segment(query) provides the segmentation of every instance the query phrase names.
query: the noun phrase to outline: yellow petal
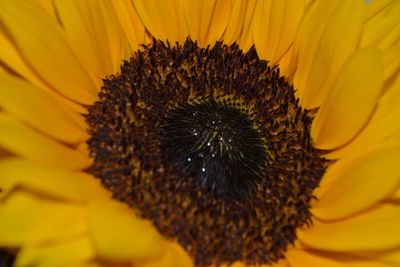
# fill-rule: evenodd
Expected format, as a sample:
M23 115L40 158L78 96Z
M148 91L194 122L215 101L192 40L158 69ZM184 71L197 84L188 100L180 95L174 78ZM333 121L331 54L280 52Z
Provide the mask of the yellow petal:
M297 40L294 44L299 54L298 59L298 64L294 79L295 88L301 93L300 104L305 108L311 109L321 105L340 70L348 58L355 50L359 42L362 30L362 24L364 16L364 4L362 0L350 0L348 1L321 1L316 3L317 7L312 9L305 18L302 27L299 31Z
M397 44L390 47L384 50L383 53L384 74L384 79L387 80L394 76L394 75L399 74L400 66L400 42L397 43Z
M227 27L224 33L222 38L226 44L231 44L238 41L240 35L245 23L245 16L248 5L248 1L239 0L237 1L233 1L232 4L232 9L230 18L228 22Z
M132 2L130 1L116 0L111 2L113 6L119 20L121 26L125 34L125 38L128 40L130 48L131 53L139 49L139 45L144 42L145 28L137 14Z
M374 0L372 1L366 5L366 21L367 21L373 18L380 12L385 9L391 6L397 2L397 0Z
M40 163L44 163L74 170L81 170L89 166L91 162L89 158L78 151L70 148L47 137L38 133L25 125L9 116L0 113L0 146L4 147L7 150L29 160Z
M61 19L66 22L66 30L70 37L72 43L80 54L90 49L91 58L87 58L86 62L94 69L94 64L100 64L101 69L97 78L97 82L101 84L101 80L106 75L110 75L118 72L125 54L124 48L127 46L127 41L112 6L111 1L82 1L74 0L70 1L64 0L57 0L58 9L61 13ZM83 51L79 50L83 42ZM87 36L81 37L86 34Z
M6 112L10 113L33 127L43 133L57 140L71 144L76 144L87 139L87 135L83 129L79 126L73 118L72 111L64 108L53 98L41 90L22 80L9 76L0 75L0 105Z
M23 59L17 49L11 41L3 32L0 32L0 60L9 68L39 87L47 87L32 71Z
M53 4L54 3L50 0L33 0L38 3L37 4L41 6L44 11L56 21L57 19L57 12L56 14Z
M400 185L394 193L393 196L394 199L400 200Z
M255 7L257 2L256 0L248 0L246 9L243 28L239 37L238 41L237 41L239 45L243 51L247 51L250 49L254 42L253 41L253 29L252 31L253 16L255 11Z
M107 71L108 66L106 64L102 64L101 58L99 58L95 45L95 41L91 37L90 29L82 16L81 7L83 3L82 1L68 0L55 0L54 5L60 20L64 28L71 47L75 50L77 55L91 72L97 77L104 77L108 74ZM97 84L100 88L99 84Z
M6 67L11 73L15 73L19 75L46 92L52 96L56 99L61 103L69 107L78 112L83 112L86 110L84 108L76 103L69 100L55 92L51 87L39 78L27 64L23 59L21 55L10 39L6 37L4 33L0 31L0 61L2 61L3 67Z
M214 0L194 0L192 1L187 1L183 2L185 19L189 34L193 40L197 40L200 46L204 47L209 44L213 45L216 41L220 39L226 28L229 20L232 6L232 1L228 0L222 0L218 1Z
M400 2L397 1L383 9L377 14L370 19L364 26L364 32L361 40L360 47L366 47L372 45L378 46L382 49L388 48L390 46L398 42L400 37Z
M140 267L177 267L175 266L184 267L189 267L193 266L192 260L182 247L175 243L171 242L167 243L165 248L161 257L155 261L151 261L140 265ZM230 266L233 267L237 267L234 265Z
M67 200L88 202L89 201L96 198L111 198L110 194L100 185L99 180L85 173L77 173L45 165L41 165L14 158L10 158L0 160L0 186L2 189L2 194L6 193L18 187L42 193L50 197L59 198Z
M309 228L298 232L298 237L301 242L310 247L322 250L342 252L350 251L377 250L382 250L395 248L400 246L400 235L397 234L400 220L400 206L392 205L381 205L374 209L371 209L361 214L348 219L329 223L315 221L313 225Z
M342 255L337 255L330 257L324 256L324 254L320 254L317 252L314 253L309 251L303 250L289 250L285 255L285 256L289 262L291 267L319 266L328 267L381 267L387 267L387 265L377 261L364 261L361 259L355 259L351 260L346 254Z
M29 1L16 0L14 1L0 1L0 14L4 27L10 34L23 56L40 76L41 78L45 80L57 91L67 97L79 103L88 104L92 103L96 98L97 89L67 42L60 27L37 6L32 5Z
M397 119L400 117L400 99L400 75L391 84L390 88L384 88L387 90L380 99L376 110L367 125L358 136L347 145L339 149L335 150L324 156L331 159L337 159L349 153L353 153L353 151L362 150L366 147L370 147L375 145L379 145L387 140L391 140L396 138L396 132L400 132L400 120Z
M253 30L253 38L257 51L261 58L268 60L271 65L276 65L278 61L288 49L293 41L295 35L297 31L304 12L305 0L295 0L297 1L286 0L278 1L268 0L266 1L259 1L256 6L256 11L254 15Z
M137 218L134 211L123 204L117 202L112 200L101 200L99 199L91 204L89 208L89 220L91 233L94 245L99 256L106 259L118 261L147 260L158 258L161 254L164 248L164 241L155 229L150 222Z
M138 15L147 29L155 38L163 40L168 40L172 43L179 42L184 42L188 35L188 33L183 12L183 1L179 0L170 1L156 0L141 0L133 2Z
M68 240L59 244L40 246L24 247L18 252L15 264L16 267L21 266L52 267L57 266L76 266L75 264L88 261L95 257L95 253L92 247L91 240L87 237L81 237L73 240Z
M391 146L381 147L371 152L353 154L350 159L346 158L341 159L329 167L319 187L315 193L318 199L313 206L312 213L317 217L324 220L337 220L359 212L372 206L391 194L400 182L400 145L395 146ZM325 178L328 182L324 183Z
M16 192L0 204L0 246L26 246L64 240L67 238L72 238L84 234L87 229L85 209L81 206L54 201L47 199L41 199L30 194L20 192Z
M362 128L370 117L377 103L382 87L382 75L381 55L377 49L371 48L366 48L355 53L349 60L340 72L336 81L328 95L326 101L317 114L313 122L311 133L317 147L323 149L330 149L338 147L350 141Z

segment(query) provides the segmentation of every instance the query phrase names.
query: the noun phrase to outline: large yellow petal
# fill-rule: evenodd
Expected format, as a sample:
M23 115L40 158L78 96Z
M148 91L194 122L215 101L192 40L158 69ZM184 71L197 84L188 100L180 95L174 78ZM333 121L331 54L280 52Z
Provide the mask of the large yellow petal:
M36 86L52 96L56 99L61 103L69 107L78 112L83 112L86 110L84 108L76 103L71 101L59 94L55 91L47 84L42 80L38 76L24 60L20 53L14 45L9 38L7 38L4 32L0 31L0 65L6 67L10 71L6 74L14 73L19 75Z
M200 46L204 47L209 44L213 45L216 41L220 39L228 25L229 20L232 7L232 0L194 0L192 1L187 1L183 2L185 19L189 34L193 40L197 40Z
M88 135L86 134L84 129L79 126L74 119L73 111L65 108L61 105L53 98L41 90L22 80L9 76L0 75L0 107L9 113L43 133L57 140L71 144L77 144L87 139ZM83 124L83 116L81 119Z
M271 65L276 65L278 61L288 49L293 41L295 35L298 29L299 25L304 13L305 4L305 0L298 0L294 1L286 0L278 1L268 0L257 2L253 25L253 39L258 53L260 57L269 61Z
M0 1L0 16L6 30L14 41L24 57L39 75L42 79L47 81L53 88L65 96L79 103L88 104L92 103L96 98L96 94L97 90L91 79L66 40L61 28L37 6L33 5L28 1L16 0L14 1Z
M312 7L305 18L300 30L294 43L295 49L298 53L298 63L296 72L294 78L294 86L299 92L301 106L310 109L321 105L341 68L348 58L355 50L359 42L362 30L362 24L364 17L364 4L362 0L350 0L348 1L322 1L315 3L316 7Z
M183 10L183 1L181 0L166 1L160 0L140 0L138 1L133 1L136 10L138 15L147 29L154 37L165 41L168 40L172 43L179 42L184 42L188 35L188 31L186 25Z
M399 0L373 0L371 1L366 6L366 21L368 21L376 16L378 13L387 8L391 8L389 7L393 5Z
M182 247L175 243L169 242L163 251L163 254L157 260L148 262L140 265L140 267L177 267L175 266L184 267L189 267L193 266L192 260ZM232 267L237 267L234 265L232 265Z
M247 51L250 49L254 42L253 41L253 31L252 24L254 20L253 19L253 15L255 11L255 7L257 2L256 0L250 0L246 1L247 5L244 20L244 24L239 37L238 42L239 45L243 51Z
M285 255L285 256L289 262L291 267L304 267L308 266L329 267L382 267L387 267L389 266L379 261L366 260L358 259L353 259L345 254L343 255L336 255L331 257L327 257L316 252L312 252L305 250L289 250Z
M353 153L349 160L347 157L341 159L329 167L320 185L315 194L318 199L313 205L312 212L316 217L326 220L337 220L369 208L394 192L400 182L400 143L397 145L387 145L366 153ZM325 178L328 182L323 182Z
M367 211L361 214L347 219L334 222L322 222L315 220L313 225L308 229L298 231L298 237L301 242L306 245L313 248L322 250L342 252L351 251L369 251L390 249L400 247L400 235L397 234L400 220L400 206L386 204Z
M140 261L154 259L160 257L165 245L163 240L150 222L137 218L133 210L124 205L113 200L99 200L92 202L89 208L89 227L93 240L94 245L99 256L110 260L121 261Z
M361 40L360 47L366 47L372 45L378 46L382 49L386 49L399 41L400 35L400 2L398 1L393 3L382 9L379 13L374 15L364 26L364 32Z
M79 263L89 261L95 257L95 252L92 247L91 240L87 237L81 237L73 240L68 240L59 244L55 244L42 246L25 246L18 252L16 260L14 264L16 267L23 266L50 267L61 266L75 266Z
M386 81L393 77L397 74L398 76L400 69L400 40L398 43L388 48L383 51L383 57L384 63L383 61L384 67L384 80Z
M102 61L98 54L95 43L96 41L91 38L90 29L83 17L81 10L82 1L70 0L55 0L54 5L61 23L62 24L72 48L77 52L77 55L95 77L104 77L108 74L107 72L108 64L102 64ZM102 80L98 79L98 83Z
M50 16L56 21L57 19L57 14L53 4L53 1L51 0L32 0L36 2L37 2L38 5Z
M137 14L132 2L130 1L116 0L111 2L117 15L121 27L125 33L125 37L128 41L130 48L130 54L140 48L138 46L144 42L145 30L144 26Z
M111 196L100 184L98 180L88 174L82 173L77 173L46 165L42 165L33 163L19 159L13 158L9 158L0 160L0 188L2 189L1 194L6 194L10 191L17 188L21 188L34 191L55 198L74 201L87 202L96 198L110 198Z
M111 1L101 1L57 0L57 5L58 9L61 14L61 19L66 22L66 29L76 50L80 53L86 53L85 51L90 50L91 58L87 58L86 62L90 63L91 68L95 68L94 64L100 64L98 72L97 82L101 84L101 80L106 75L110 75L119 71L121 65L125 55L125 49L128 45L125 36L114 11ZM81 51L81 43L84 43ZM82 38L81 35L87 35Z
M57 166L64 168L76 170L81 170L89 166L91 162L89 158L78 151L70 148L47 137L38 133L32 129L24 125L20 122L7 115L0 114L0 147L3 147L13 153L29 160L40 163L44 163Z
M400 75L391 84L389 88L385 88L386 90L385 94L380 97L377 108L367 125L355 139L345 146L335 150L326 155L325 156L331 159L336 159L354 151L362 150L366 147L377 145L388 140L396 139L396 133L400 132L400 120L398 119L400 116L400 106L397 104L400 103Z
M55 201L48 199L42 199L33 195L21 192L16 192L0 204L0 246L5 246L9 247L18 246L27 246L52 242L62 241L69 238L74 238L84 234L87 230L86 217L86 211L82 206Z
M248 1L238 0L239 1L234 1L232 2L232 6L231 15L227 25L227 27L224 33L222 38L226 44L231 44L235 42L237 43L240 35L244 26L246 16L245 16L247 8L249 3Z
M382 88L382 66L381 55L377 49L371 48L366 48L355 53L348 61L339 74L324 104L317 113L312 126L311 133L317 147L323 149L332 149L343 145L356 136L370 117L378 101Z

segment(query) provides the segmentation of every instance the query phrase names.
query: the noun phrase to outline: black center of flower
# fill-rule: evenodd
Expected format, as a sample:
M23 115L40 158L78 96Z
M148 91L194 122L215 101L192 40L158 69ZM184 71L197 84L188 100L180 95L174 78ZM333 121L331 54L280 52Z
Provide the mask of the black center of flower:
M266 160L266 148L264 142L255 128L250 118L228 101L217 102L211 98L192 103L187 103L170 111L160 129L161 149L166 161L170 163L184 177L191 177L197 186L203 187L217 195L224 196L238 197L252 190L263 177Z
M93 164L88 171L98 177L117 199L128 203L133 209L132 215L151 220L160 233L166 237L179 243L192 257L196 266L216 266L241 261L252 265L270 264L283 258L287 249L296 239L296 229L311 224L310 202L313 197L313 191L318 185L327 163L312 145L310 130L312 119L298 104L293 87L279 73L279 69L270 67L267 62L259 59L254 48L245 54L235 45L227 46L218 41L213 47L201 48L189 39L182 45L171 46L155 40L152 44L145 46L122 65L120 73L106 79L99 95L99 101L88 108L87 121L91 137L88 142Z

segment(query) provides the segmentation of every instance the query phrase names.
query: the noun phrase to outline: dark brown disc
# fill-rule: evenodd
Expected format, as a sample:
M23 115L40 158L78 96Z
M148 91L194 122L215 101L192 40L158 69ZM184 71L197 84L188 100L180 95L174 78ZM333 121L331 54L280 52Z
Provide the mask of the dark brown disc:
M295 241L297 228L311 224L310 202L328 163L321 157L322 153L313 147L310 135L311 117L299 106L292 87L284 77L280 76L278 68L271 68L266 61L259 59L254 48L244 54L237 45L227 46L218 41L213 47L201 48L189 39L182 45L169 45L155 39L151 45L145 46L122 65L120 73L106 79L99 95L99 100L88 109L87 120L91 137L88 142L91 156L95 161L88 171L100 179L116 198L129 204L137 215L152 221L161 234L180 243L193 258L197 266L212 266L240 261L250 264L266 264L275 262L284 256L287 247Z

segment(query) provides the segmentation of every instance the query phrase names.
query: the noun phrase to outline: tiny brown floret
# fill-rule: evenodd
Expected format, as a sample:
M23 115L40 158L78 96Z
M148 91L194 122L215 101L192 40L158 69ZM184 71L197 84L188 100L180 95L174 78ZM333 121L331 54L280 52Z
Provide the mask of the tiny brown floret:
M193 258L197 266L213 266L240 261L250 264L263 264L275 262L283 257L287 247L295 241L297 228L306 226L311 222L310 205L314 190L318 185L328 162L321 157L321 152L313 148L310 136L311 116L299 106L292 87L279 73L279 69L270 67L267 62L259 59L254 48L245 54L235 45L227 46L218 41L213 47L201 48L189 39L181 46L154 40L152 44L145 46L122 65L121 72L105 80L97 102L88 109L87 120L91 137L88 142L90 154L94 161L89 171L99 178L107 188L113 192L114 197L129 204L137 215L150 220L163 235L180 243Z

